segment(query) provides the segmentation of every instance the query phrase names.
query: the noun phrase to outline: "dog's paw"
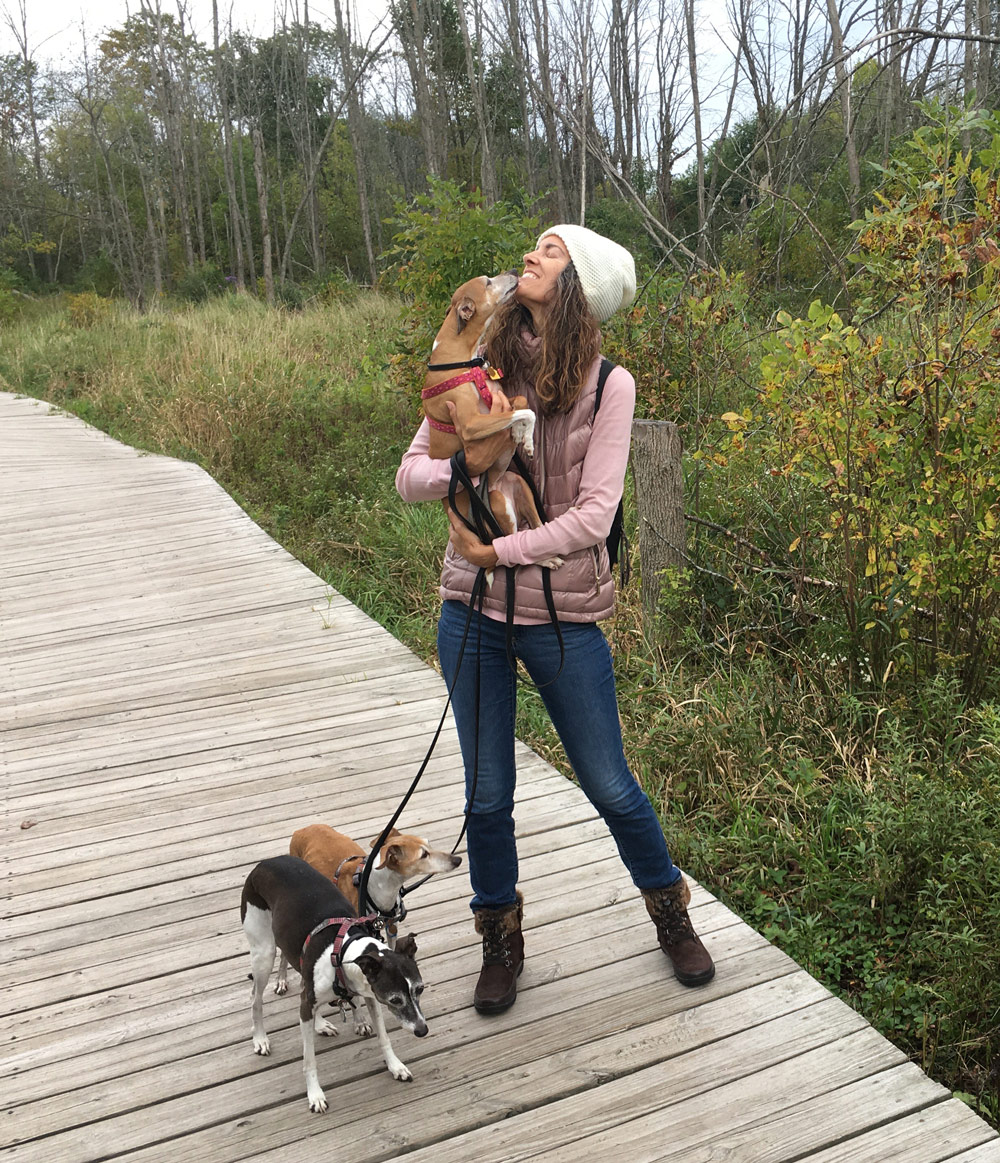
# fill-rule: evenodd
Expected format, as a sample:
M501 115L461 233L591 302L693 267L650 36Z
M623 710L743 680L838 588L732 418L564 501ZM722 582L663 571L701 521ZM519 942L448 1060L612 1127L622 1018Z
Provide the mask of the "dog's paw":
M365 1018L360 1018L356 1017L354 1023L354 1031L356 1036L361 1037L371 1037L374 1033L374 1028L370 1021Z
M314 1029L317 1034L327 1037L337 1037L339 1032L335 1024L328 1019L317 1015L314 1021Z
M270 1047L268 1038L264 1035L254 1035L253 1042L254 1052L259 1055L266 1056L270 1054Z
M536 418L534 413L529 409L518 409L513 414L510 430L516 444L523 448L526 455L533 456L533 436Z
M405 1082L410 1082L414 1078L411 1072L401 1061L397 1060L387 1064L389 1071L394 1079Z
M555 555L554 557L544 560L538 563L541 567L545 567L554 570L559 569L564 563L564 559Z
M288 987L287 979L280 979L275 982L274 991L275 995L282 996L287 993Z
M312 1113L326 1113L328 1109L328 1104L323 1090L318 1087L307 1092L307 1096L309 1104L309 1108Z

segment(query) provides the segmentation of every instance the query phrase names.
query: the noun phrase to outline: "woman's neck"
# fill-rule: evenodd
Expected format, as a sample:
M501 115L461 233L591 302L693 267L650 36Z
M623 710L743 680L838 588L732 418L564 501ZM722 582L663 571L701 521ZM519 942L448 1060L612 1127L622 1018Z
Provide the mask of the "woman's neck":
M534 333L537 337L541 338L544 332L548 315L548 310L544 305L540 305L528 306L527 309L532 321L531 325Z

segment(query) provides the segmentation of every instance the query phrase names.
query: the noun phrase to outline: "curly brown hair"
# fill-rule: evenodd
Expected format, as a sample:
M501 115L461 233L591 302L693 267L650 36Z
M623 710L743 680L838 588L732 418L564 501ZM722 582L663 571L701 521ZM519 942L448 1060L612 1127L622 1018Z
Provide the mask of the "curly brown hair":
M532 317L528 309L512 298L498 313L486 341L488 363L503 370L515 380L522 377L532 381L543 414L551 415L568 411L579 397L591 368L600 351L601 334L598 322L587 306L580 279L571 261L558 276L553 300L548 311L539 349L531 352L524 342L524 331L534 334Z

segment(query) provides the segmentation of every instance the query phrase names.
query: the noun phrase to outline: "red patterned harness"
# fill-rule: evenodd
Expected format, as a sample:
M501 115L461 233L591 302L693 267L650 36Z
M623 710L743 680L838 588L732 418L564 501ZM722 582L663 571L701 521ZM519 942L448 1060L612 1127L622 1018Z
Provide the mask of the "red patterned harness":
M476 366L434 386L422 390L420 397L424 400L432 398L464 383L471 382L476 386L480 396L488 408L492 408L492 393L488 385L487 375L481 366ZM428 415L426 418L429 425L436 430L450 434L456 434L455 426L437 421ZM492 368L490 378L497 379L503 374Z
M349 998L352 994L344 974L342 961L343 949L348 932L351 927L376 922L378 917L372 914L367 916L335 917L326 919L311 930L304 941L299 960L300 972L310 940L322 930L337 925L338 929L332 948L331 956L336 975L334 990L340 997ZM371 938L371 933L365 934Z

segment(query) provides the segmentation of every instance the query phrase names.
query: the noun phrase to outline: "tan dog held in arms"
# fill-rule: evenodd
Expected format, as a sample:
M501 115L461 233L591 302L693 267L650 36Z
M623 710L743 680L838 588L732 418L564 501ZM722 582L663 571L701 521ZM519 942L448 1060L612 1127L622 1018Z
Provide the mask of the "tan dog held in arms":
M498 307L509 299L517 288L518 276L512 271L492 278L481 276L464 283L454 294L448 311L434 343L422 394L424 410L430 429L429 456L434 459L448 459L462 447L468 452L474 442L509 432L509 437L486 470L490 508L504 534L514 533L519 528L537 528L541 523L530 489L519 473L507 471L517 445L532 454L535 416L521 395L510 401L512 411L492 411L492 394L500 375L477 364L476 353L482 338ZM464 491L459 494L464 516L469 517L470 507ZM555 558L542 564L558 569L563 560Z

